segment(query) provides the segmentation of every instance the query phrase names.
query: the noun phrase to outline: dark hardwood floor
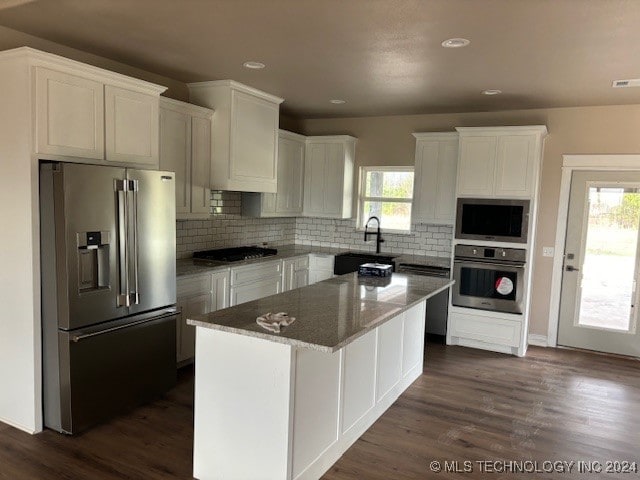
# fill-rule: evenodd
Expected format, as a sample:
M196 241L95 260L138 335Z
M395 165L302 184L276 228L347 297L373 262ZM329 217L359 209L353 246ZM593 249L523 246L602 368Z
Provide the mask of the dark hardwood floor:
M470 349L429 344L425 373L400 398L324 476L326 480L376 479L479 478L532 478L532 474L483 473L477 461L534 460L539 471L549 467L544 461L599 461L604 468L607 460L640 461L640 361L567 350L532 348L524 359ZM188 368L181 372L178 386L162 399L76 437L68 437L49 431L32 436L0 423L0 478L10 480L35 479L191 479L192 443L193 374ZM535 474L535 478L604 478L602 473L579 473L576 464L571 473L545 472ZM446 462L458 461L457 470L465 470L464 461L471 462L472 472L430 472L431 461ZM610 475L605 478L640 478L638 473ZM504 464L490 464L487 468L498 467Z

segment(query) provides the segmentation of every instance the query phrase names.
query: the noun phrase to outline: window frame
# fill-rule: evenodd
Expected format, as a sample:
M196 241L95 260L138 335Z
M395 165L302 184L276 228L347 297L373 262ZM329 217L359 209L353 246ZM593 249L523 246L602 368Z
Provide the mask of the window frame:
M412 228L414 192L412 191L411 196L405 199L384 197L372 197L364 196L364 189L366 186L366 176L368 172L382 171L385 172L409 172L414 174L414 190L415 190L415 166L361 166L359 170L358 195L358 201L356 222L356 231L363 231L366 229L362 226L364 207L364 203L368 201L390 202L397 203L409 203L411 207L411 216L409 224L409 230L384 228L384 232L396 234L412 234Z

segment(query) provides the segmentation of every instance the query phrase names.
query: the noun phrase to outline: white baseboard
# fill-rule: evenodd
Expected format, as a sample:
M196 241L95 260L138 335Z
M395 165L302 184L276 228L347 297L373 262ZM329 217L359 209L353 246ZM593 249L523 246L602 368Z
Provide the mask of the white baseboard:
M10 426L30 434L33 435L42 431L42 428L34 428L31 426L27 426L2 417L0 417L0 422L4 423Z
M528 344L531 345L535 346L548 347L548 341L547 336L538 334L529 334L528 337Z

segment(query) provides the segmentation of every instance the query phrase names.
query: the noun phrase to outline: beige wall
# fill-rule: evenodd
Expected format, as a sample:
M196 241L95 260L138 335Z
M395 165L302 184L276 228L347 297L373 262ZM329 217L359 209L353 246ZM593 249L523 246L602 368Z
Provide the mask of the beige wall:
M586 107L478 113L323 119L310 119L299 122L303 133L309 135L334 134L349 134L358 138L356 157L357 165L411 165L414 161L414 141L411 132L452 131L455 126L488 126L545 124L550 134L546 140L544 151L536 244L530 333L547 335L552 269L552 259L541 255L542 246L554 246L562 160L562 154L640 154L640 105L623 106Z
M185 83L112 60L75 49L18 31L0 26L0 51L26 46L92 65L101 68L168 87L167 91L163 95L179 100L188 101L188 90Z

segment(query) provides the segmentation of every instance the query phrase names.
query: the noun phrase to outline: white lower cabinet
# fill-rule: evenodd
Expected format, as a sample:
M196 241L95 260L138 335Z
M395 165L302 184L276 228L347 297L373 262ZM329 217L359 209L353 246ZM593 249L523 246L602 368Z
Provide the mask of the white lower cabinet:
M185 363L195 357L195 327L186 324L186 320L191 317L212 312L229 306L229 269L221 271L202 275L177 278L177 305L180 311L176 325L176 347L177 363Z
M251 478L303 480L319 479L422 373L425 300L417 305L369 332L333 353L272 342L268 340L199 327L195 396L194 445L194 478ZM383 382L384 397L376 398L376 382ZM253 462L246 462L246 452L252 452Z
M347 432L375 405L376 370L370 367L376 364L376 347L377 339L375 330L361 337L345 347L343 374L344 390L342 400L343 415L342 420L342 433Z
M340 352L329 354L309 349L301 349L297 351L295 367L296 377L294 395L293 478L297 477L301 473L338 439L339 398L340 382Z
M401 377L402 361L402 349L403 335L402 326L404 318L404 313L382 325L378 330L377 382L376 395L376 399L379 401L397 384Z
M268 296L277 294L282 292L282 260L276 260L276 261L231 268L230 306L233 306Z
M334 277L334 269L335 255L325 254L309 254L309 285Z
M283 288L282 291L287 291L306 286L309 284L309 255L305 255L300 257L290 258L283 260L283 279L282 284Z
M426 304L422 303L413 307L405 312L403 321L402 362L402 378L407 377L411 372L417 368L421 369L424 360L425 320L426 310L425 309Z

